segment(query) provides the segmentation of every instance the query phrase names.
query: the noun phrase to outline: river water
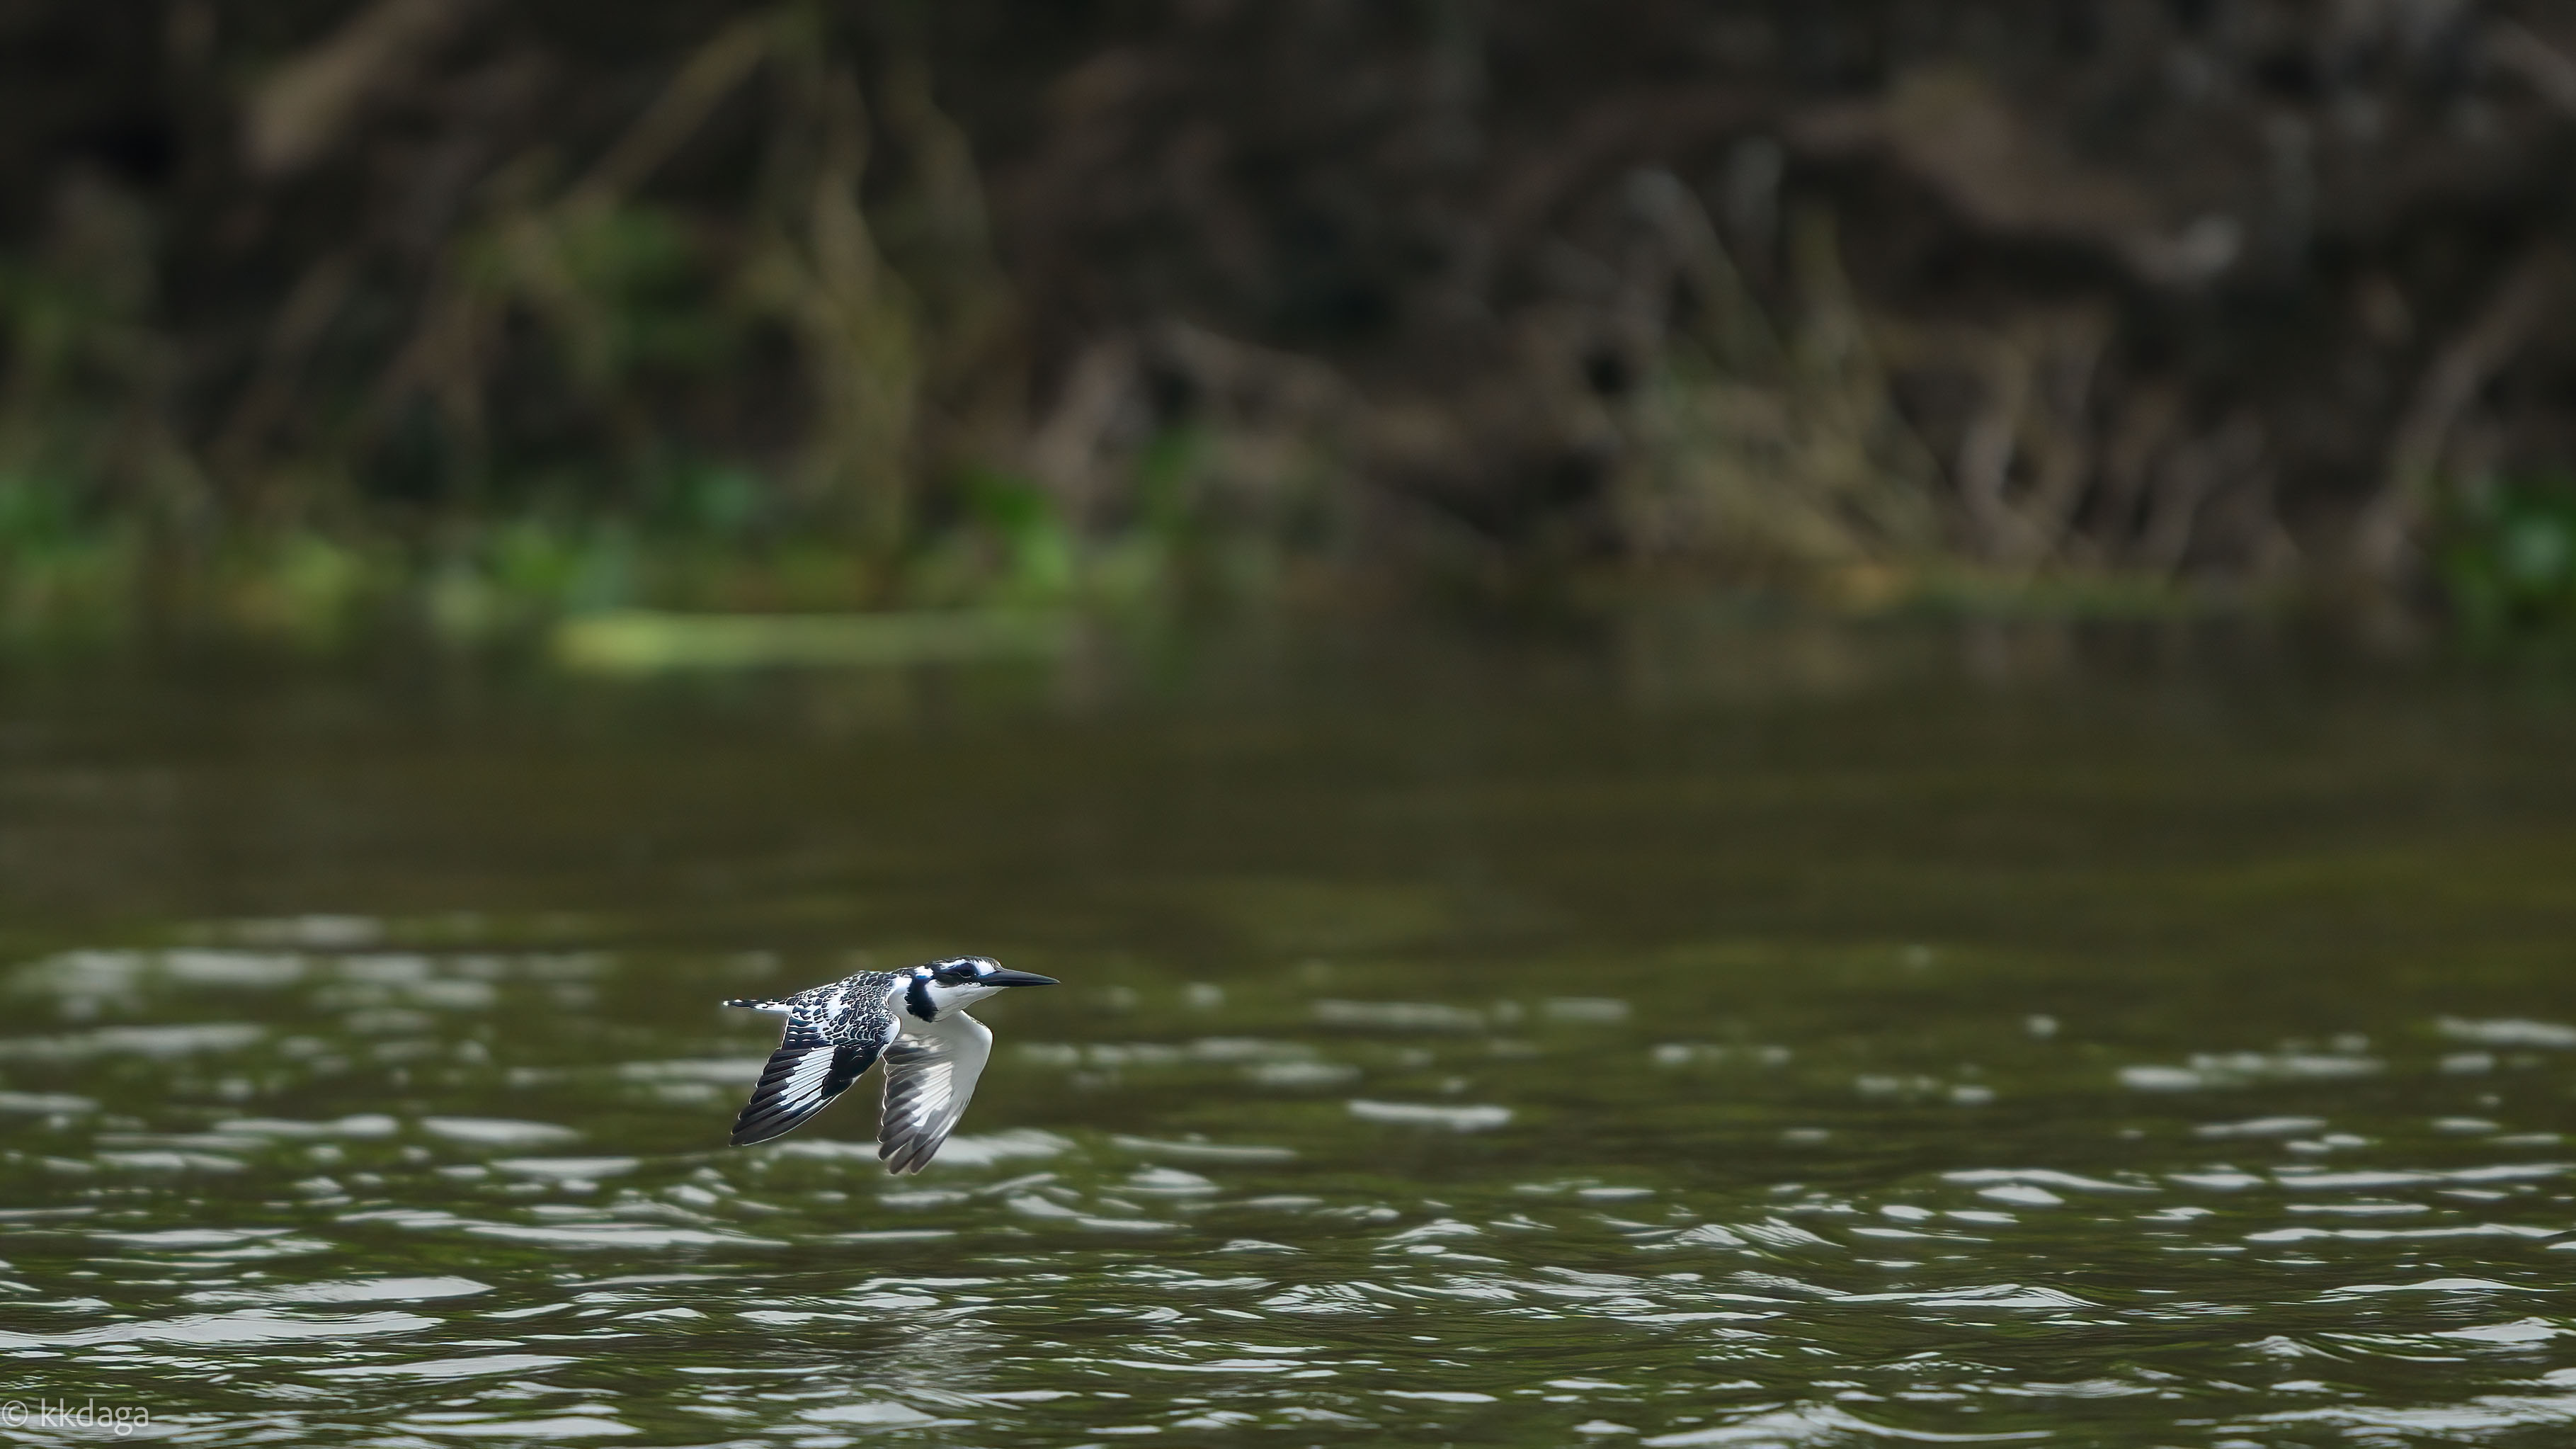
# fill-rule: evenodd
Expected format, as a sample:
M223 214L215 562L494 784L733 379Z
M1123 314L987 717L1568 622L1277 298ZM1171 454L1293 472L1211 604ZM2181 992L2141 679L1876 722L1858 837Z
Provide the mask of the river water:
M0 686L0 1441L335 1444L918 1445L2561 1445L2576 1437L2576 1143L2576 692L2557 675L2355 660L2225 631L1839 630L1647 621L1529 640L1350 630L1089 642L1049 665L630 679L571 678L532 664L17 661ZM874 1079L791 1137L749 1150L723 1140L777 1024L715 1002L967 950L1066 981L979 1007L999 1045L961 1133L919 1178L887 1179L873 1157Z

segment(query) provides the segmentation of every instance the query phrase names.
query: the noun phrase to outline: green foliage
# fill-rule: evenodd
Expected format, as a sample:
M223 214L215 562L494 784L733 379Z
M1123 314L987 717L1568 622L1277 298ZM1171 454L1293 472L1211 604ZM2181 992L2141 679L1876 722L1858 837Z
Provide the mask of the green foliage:
M691 373L707 372L724 362L728 340L712 301L703 258L679 219L656 207L631 203L556 208L541 212L504 212L484 228L460 238L456 265L461 282L474 296L493 303L523 305L548 324L570 375L587 391L604 394L652 369Z
M777 507L777 485L754 467L720 461L690 460L665 470L650 491L651 503L646 514L657 533L737 543L755 536L774 518Z
M2441 576L2457 621L2473 636L2490 637L2528 633L2563 633L2576 629L2576 477L2556 476L2500 481L2463 493L2444 520L2438 554Z
M156 302L166 257L159 198L100 173L76 175L29 246L0 258L0 631L137 624L148 611L314 641L365 620L416 619L444 637L471 638L645 602L739 610L879 608L941 575L928 519L962 511L964 548L943 587L954 599L1059 600L1075 586L1073 539L1039 486L972 463L993 436L956 428L933 440L923 419L991 411L961 380L1008 374L979 364L1008 309L963 134L936 109L919 65L869 50L813 5L787 4L733 15L685 55L655 95L598 136L541 136L482 175L426 247L398 259L359 230L293 258L253 356L202 349L220 383L207 388ZM711 182L657 189L660 176L720 112L757 119L746 152ZM877 245L878 215L899 218L901 269Z
M76 535L72 490L44 477L25 474L0 474L0 555L13 558L66 544Z
M1061 600L1074 590L1079 561L1076 542L1053 498L1042 486L1023 476L986 468L971 469L961 480L961 494L973 524L999 542L1001 559L993 591L1003 598L1021 602L1048 602Z

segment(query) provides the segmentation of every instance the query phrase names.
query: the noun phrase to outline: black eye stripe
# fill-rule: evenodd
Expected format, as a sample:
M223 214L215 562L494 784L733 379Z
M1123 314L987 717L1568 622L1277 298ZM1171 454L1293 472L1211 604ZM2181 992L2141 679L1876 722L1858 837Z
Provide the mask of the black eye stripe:
M995 964L984 958L969 957L923 963L913 968L913 975L939 985L952 987L978 983L985 971Z

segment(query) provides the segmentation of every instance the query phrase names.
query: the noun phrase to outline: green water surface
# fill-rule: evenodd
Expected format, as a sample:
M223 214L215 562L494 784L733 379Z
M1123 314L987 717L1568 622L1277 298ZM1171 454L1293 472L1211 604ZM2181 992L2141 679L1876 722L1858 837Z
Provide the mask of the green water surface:
M1052 664L582 681L529 665L304 666L199 659L6 665L0 703L0 1443L114 1440L113 1428L39 1421L46 1403L127 1411L128 1440L218 1444L1016 1445L2560 1445L2576 1437L2576 1147L2576 687L2212 633L1701 628L1649 621L1532 641L1347 629L1180 645L1093 638ZM716 1001L969 950L1067 982L981 1006L998 1048L961 1133L920 1178L888 1179L873 1155L873 1081L779 1144L728 1149L724 1133L778 1028Z

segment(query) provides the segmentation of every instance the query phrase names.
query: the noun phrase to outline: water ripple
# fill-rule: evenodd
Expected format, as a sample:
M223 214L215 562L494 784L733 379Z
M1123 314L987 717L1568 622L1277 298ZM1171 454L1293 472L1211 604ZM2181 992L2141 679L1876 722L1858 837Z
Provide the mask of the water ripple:
M1047 1042L997 1057L972 1122L921 1179L888 1179L855 1105L770 1148L721 1147L733 1095L759 1068L717 1022L582 1041L513 1029L500 1003L647 969L603 954L406 951L381 930L362 945L61 954L10 978L51 1006L1 1043L0 1170L11 1188L0 1344L66 1386L166 1405L172 1433L341 1442L843 1443L862 1436L1071 1446L1151 1438L1739 1445L2379 1441L2546 1442L2576 1415L2556 1358L2576 1336L2551 1267L2576 1240L2569 1167L2551 1130L2559 1080L2513 1054L2562 1052L2547 1022L2465 1014L2384 1028L2376 1051L2331 1043L2056 1062L2070 1035L2000 1011L1971 1063L1863 1063L1820 1031L1787 1043L1727 1039L1599 1053L1640 1007L1541 990L1474 1003L1181 997L1168 1039L1115 1015L1115 1040ZM2426 1040L2503 1053L2488 1074L2449 1071ZM243 992L282 1002L276 1025L232 1020ZM108 1009L166 1009L170 1019L76 1020ZM2549 1091L2494 1091L2516 1071Z

